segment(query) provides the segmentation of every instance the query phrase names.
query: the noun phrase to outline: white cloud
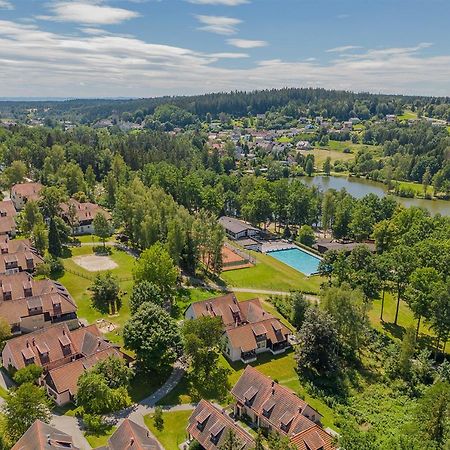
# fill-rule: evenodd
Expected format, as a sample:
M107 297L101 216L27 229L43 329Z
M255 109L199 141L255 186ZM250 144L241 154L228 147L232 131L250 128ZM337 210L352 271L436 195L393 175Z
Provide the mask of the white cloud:
M189 3L203 5L219 5L232 6L236 6L249 3L249 1L247 0L188 0Z
M4 0L0 0L0 9L14 10L14 6L10 1Z
M243 22L240 19L222 16L196 15L196 17L204 26L200 27L199 30L206 31L218 34L224 35L228 35L235 34L237 31L236 26Z
M339 53L343 53L352 50L359 49L363 48L361 46L349 45L345 46L343 46L332 48L325 51L327 52L329 52L334 53L332 52Z
M103 2L97 0L93 0L89 2L85 0L65 1L56 1L51 4L52 15L38 16L39 19L66 22L72 22L86 24L104 24L102 25L116 24L140 16L137 12L121 8L113 7L102 4Z
M434 95L447 95L450 90L450 54L430 55L424 50L431 44L423 43L409 47L380 48L345 54L325 63L314 61L284 61L279 59L265 60L255 64L249 59L244 64L233 66L233 58L245 58L245 53L203 53L186 48L150 43L131 36L83 34L78 36L44 31L36 25L0 20L0 96L123 97L186 94L245 89L249 90L293 86L315 86L356 91ZM227 59L227 65L216 65L217 61Z
M269 45L266 41L260 40L235 39L229 39L228 38L227 43L231 45L239 48L248 49L262 47Z

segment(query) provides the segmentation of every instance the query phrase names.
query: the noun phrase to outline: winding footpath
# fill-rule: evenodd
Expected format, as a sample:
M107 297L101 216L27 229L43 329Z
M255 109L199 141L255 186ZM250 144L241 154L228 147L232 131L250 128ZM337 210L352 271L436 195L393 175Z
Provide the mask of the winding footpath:
M120 425L124 419L131 419L140 425L145 426L144 421L144 416L153 412L157 403L175 388L185 374L185 369L182 363L178 361L174 366L172 373L164 384L150 396L135 404L130 407L109 416L106 418L116 425ZM82 429L83 425L80 419L75 417L54 414L51 422L55 427L72 436L75 445L82 450L89 450L92 448L85 437ZM184 404L162 408L166 411L191 410L195 408L195 404ZM151 432L149 433L156 439Z

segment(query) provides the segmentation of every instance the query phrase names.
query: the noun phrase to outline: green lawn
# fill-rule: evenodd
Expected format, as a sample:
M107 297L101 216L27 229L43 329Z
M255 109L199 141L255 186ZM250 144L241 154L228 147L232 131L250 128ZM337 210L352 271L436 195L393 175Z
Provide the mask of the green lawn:
M111 257L119 266L111 272L120 279L120 286L122 294L122 306L119 312L113 316L102 313L92 307L91 300L91 295L89 288L92 284L93 280L98 272L91 272L87 271L74 262L72 257L83 255L92 254L93 249L89 246L71 248L71 257L66 257L63 261L66 270L59 280L68 290L76 302L78 307L78 317L86 320L90 323L95 323L95 321L102 318L114 323L117 327L114 331L106 334L107 338L116 343L122 344L121 329L130 316L129 305L129 297L133 283L131 279L132 275L132 268L134 264L134 258L125 252L116 249L112 249Z
M106 445L108 442L109 437L113 434L117 427L108 427L104 434L100 434L96 435L96 434L85 433L85 437L93 449L94 448L101 447Z
M223 272L221 276L230 288L235 287L281 291L300 290L310 293L317 293L319 289L322 280L319 276L308 277L270 256L261 253L251 252L252 256L256 257L257 263L254 267Z
M412 190L416 196L423 196L424 194L424 190L423 185L418 183L406 181L396 181L394 182L399 184L401 188L404 188ZM427 194L432 195L433 195L433 187L428 185L427 190Z
M179 445L187 440L186 429L189 417L193 411L185 411L163 412L164 428L161 432L154 427L153 418L153 413L143 417L146 425L160 442L166 450L177 450Z
M410 110L405 110L403 114L398 116L397 115L398 120L402 120L417 119L417 113Z

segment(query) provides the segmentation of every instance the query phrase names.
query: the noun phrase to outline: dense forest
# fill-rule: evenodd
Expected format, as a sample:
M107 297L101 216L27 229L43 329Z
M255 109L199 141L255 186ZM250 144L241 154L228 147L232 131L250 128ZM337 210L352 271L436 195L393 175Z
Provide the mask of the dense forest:
M239 117L266 113L271 110L289 111L311 116L318 115L329 118L334 117L338 120L346 120L356 116L366 120L373 116L400 113L408 105L430 117L450 120L450 98L387 95L328 90L317 88L286 88L249 92L217 93L184 97L163 97L143 99L116 100L98 99L69 100L61 102L50 101L40 102L0 102L0 114L5 117L13 116L19 118L23 117L27 109L36 108L39 115L52 118L64 118L83 123L89 123L115 115L129 113L135 118L143 118L154 113L156 107L165 104L175 105L193 114L200 119L204 119L208 113L217 118L222 113Z

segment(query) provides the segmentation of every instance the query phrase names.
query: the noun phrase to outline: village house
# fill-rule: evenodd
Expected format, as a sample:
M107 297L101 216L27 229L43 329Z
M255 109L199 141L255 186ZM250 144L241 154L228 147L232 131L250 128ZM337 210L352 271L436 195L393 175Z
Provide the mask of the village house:
M297 141L296 148L299 150L310 150L311 148L311 143L308 141L299 141L298 143Z
M71 436L37 419L28 429L10 450L48 450L57 449L80 450L74 444Z
M108 440L107 445L95 449L98 450L162 450L160 444L152 437L147 429L137 424L129 419L125 419Z
M280 354L290 347L289 336L293 333L280 320L264 310L259 299L254 299L242 302L238 301L233 293L223 296L191 304L185 312L185 319L190 320L202 317L220 317L224 328L222 348L226 357L232 361L241 361L245 363L255 361L260 353L270 352L274 355Z
M58 405L63 405L73 400L77 391L77 382L82 373L100 361L112 356L129 360L116 346L105 340L96 325L82 327L71 331L66 323L61 323L24 335L8 340L2 352L2 359L4 367L10 371L22 369L31 363L43 368L43 375L39 383L44 386L49 396L53 398Z
M17 214L16 208L11 200L4 200L0 202L0 236L8 236L12 237L15 236L17 230L15 218Z
M43 188L43 184L36 182L30 182L26 183L21 183L13 185L11 189L11 199L13 203L16 210L18 211L22 210L25 204L29 201L35 201L39 200L39 196L40 192Z
M44 263L43 258L37 254L36 250L33 248L29 239L18 239L10 240L8 236L0 236L0 274L8 274L25 271L31 273L33 273L38 265Z
M231 431L239 442L239 450L249 450L254 448L255 442L251 435L231 419L224 410L219 410L216 406L205 400L201 400L196 407L189 419L189 423L187 428L187 432L189 436L189 441L195 440L205 449L209 450L220 449Z
M66 322L71 329L79 326L78 319L76 313L77 307L75 302L63 285L55 281L47 279L41 280L36 280L28 273L24 271L8 275L0 275L0 314L10 325L12 334L29 333L55 323Z
M231 393L235 400L234 409L234 417L239 418L244 417L252 422L255 427L262 428L288 437L291 443L295 445L299 450L334 450L333 437L321 427L321 415L291 390L280 385L250 366L247 366L244 372L232 389Z
M231 217L226 216L222 216L219 220L219 222L225 230L226 234L232 239L236 240L244 238L253 237L259 236L261 230L241 220Z
M66 203L61 204L62 216L65 221L73 228L73 233L76 235L90 234L94 233L93 221L98 213L102 213L108 221L112 219L110 213L100 206L94 203L88 202L82 203L72 198Z

